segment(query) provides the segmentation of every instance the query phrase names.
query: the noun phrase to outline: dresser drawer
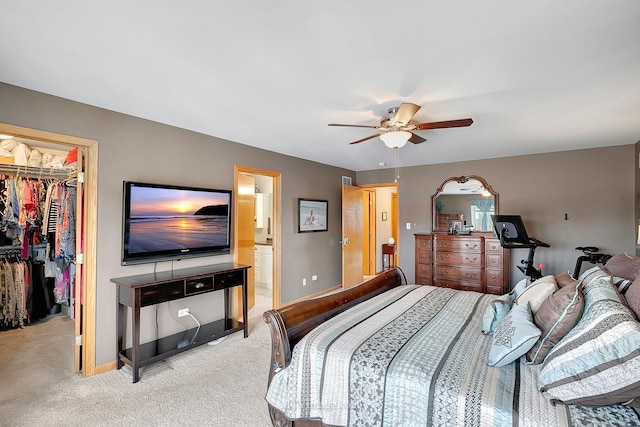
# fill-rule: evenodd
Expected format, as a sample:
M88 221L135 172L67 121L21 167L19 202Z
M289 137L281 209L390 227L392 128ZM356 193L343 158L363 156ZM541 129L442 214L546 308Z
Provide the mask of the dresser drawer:
M473 252L481 253L483 250L482 243L482 239L472 238L451 238L436 236L434 239L434 250L438 249L442 249L454 251L458 251Z
M434 254L434 263L438 265L442 264L447 265L452 265L472 267L482 267L482 255L479 253L452 252L448 251L436 250Z
M433 280L431 276L419 276L417 277L416 278L416 284L421 285L433 285Z
M185 281L185 296L211 291L214 289L213 281L213 277L205 277L207 278L194 279Z
M435 282L438 283L442 280L462 281L476 283L480 284L482 281L482 268L454 267L450 267L438 265L435 265Z
M223 273L216 274L214 277L214 290L218 290L232 287L242 285L244 282L244 271L240 270L238 271L234 271Z
M432 268L431 264L418 264L417 267L417 275L420 276L432 277Z
M431 243L431 239L429 238L418 237L417 239L416 237L416 245L417 249L430 249Z
M502 286L491 286L487 284L485 292L489 294L502 295L506 293L508 292L503 291L503 290Z
M417 259L418 263L429 263L432 261L431 256L431 251L426 249L419 249L418 252L418 257Z
M486 254L486 263L485 267L487 268L491 268L500 269L502 268L503 259L502 254Z
M155 285L143 287L140 291L140 306L152 305L173 300L184 296L184 280L181 280L172 282L162 283Z
M500 244L500 241L496 239L489 239L485 240L485 251L489 253L497 253L501 254L503 249Z
M457 290L464 290L469 291L482 292L482 283L454 281L442 280L435 283L437 286L444 287Z
M487 286L499 286L501 289L503 282L503 275L501 270L497 270L487 269L486 272L486 282Z

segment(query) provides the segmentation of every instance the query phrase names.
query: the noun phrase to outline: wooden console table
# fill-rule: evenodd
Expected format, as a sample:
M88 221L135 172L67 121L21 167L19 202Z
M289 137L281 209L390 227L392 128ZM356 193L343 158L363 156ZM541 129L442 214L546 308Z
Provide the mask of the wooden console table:
M218 264L170 271L115 278L110 281L117 284L117 370L126 363L132 366L134 383L139 381L139 371L141 367L244 329L244 338L248 337L247 269L251 267L232 263ZM194 328L149 342L140 345L140 308L210 292L224 290L224 318L200 326L200 329ZM231 299L228 291L235 286L242 286L243 323L231 318ZM125 349L126 343L127 307L132 308L132 347ZM184 337L192 337L187 342Z

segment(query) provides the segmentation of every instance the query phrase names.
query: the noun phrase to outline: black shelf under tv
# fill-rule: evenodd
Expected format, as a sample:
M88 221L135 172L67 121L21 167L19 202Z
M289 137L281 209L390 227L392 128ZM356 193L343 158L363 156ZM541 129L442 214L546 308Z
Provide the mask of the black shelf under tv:
M139 380L139 371L141 367L218 339L244 329L244 338L248 337L247 308L247 266L231 263L224 263L209 266L188 268L154 274L144 274L110 279L118 285L117 342L117 369L121 368L125 363L131 365L134 384ZM140 345L140 308L165 302L220 290L224 292L224 317L201 326L167 336ZM231 300L229 290L238 286L242 286L242 310L244 323L231 318ZM132 311L131 328L132 346L125 349L128 306Z

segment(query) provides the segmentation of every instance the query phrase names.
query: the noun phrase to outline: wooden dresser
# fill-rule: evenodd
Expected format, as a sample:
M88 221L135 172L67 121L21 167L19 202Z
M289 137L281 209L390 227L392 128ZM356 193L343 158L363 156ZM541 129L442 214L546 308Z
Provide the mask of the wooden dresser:
M416 248L416 284L449 287L455 289L468 290L502 295L509 291L509 251L502 248L498 239L489 234L473 233L469 235L435 234L415 234Z

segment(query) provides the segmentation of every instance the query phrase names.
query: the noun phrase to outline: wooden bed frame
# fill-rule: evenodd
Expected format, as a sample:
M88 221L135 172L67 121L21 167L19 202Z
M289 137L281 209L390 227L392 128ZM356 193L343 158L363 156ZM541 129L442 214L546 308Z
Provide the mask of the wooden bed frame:
M291 360L291 352L295 345L311 330L325 321L346 310L364 301L393 288L407 283L404 273L397 267L381 273L373 278L347 290L310 300L301 301L279 309L268 310L263 314L263 318L270 328L272 344L271 360L269 374L269 385L276 372L288 366ZM281 412L269 405L269 410L273 425L278 426L302 427L307 426L322 426L321 422L317 420L289 420Z

